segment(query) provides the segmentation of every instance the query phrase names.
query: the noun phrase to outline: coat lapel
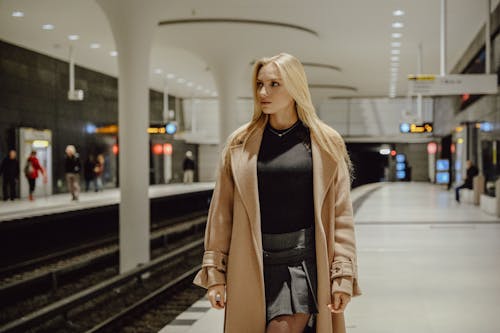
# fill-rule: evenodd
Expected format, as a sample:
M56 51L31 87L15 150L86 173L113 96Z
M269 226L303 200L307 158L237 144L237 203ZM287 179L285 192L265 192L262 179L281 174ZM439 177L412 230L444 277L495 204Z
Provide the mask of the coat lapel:
M313 164L313 181L314 203L314 209L317 221L319 221L321 217L321 213L324 202L325 196L333 182L334 168L336 164L332 156L328 154L325 150L320 147L316 139L311 134L311 140Z
M252 134L242 145L231 148L231 164L234 180L238 191L242 200L247 213L255 249L259 258L262 256L261 223L260 216L260 209L258 192L257 169L257 162L264 126L259 126Z
M265 121L262 126L258 127L246 141L242 144L231 148L231 164L234 180L238 191L241 197L248 216L254 244L259 258L261 257L262 251L260 209L258 192L257 169L257 161L263 133ZM324 150L319 145L315 138L311 134L311 141L313 165L313 186L314 208L317 221L321 221L321 212L325 197L333 180L333 171L335 166L335 162L331 156Z

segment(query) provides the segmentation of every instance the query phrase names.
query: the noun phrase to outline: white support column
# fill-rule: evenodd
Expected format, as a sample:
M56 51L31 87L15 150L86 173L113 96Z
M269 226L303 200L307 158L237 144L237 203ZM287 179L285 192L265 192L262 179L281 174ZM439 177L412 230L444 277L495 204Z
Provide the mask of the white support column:
M212 67L214 77L218 91L219 105L219 131L220 151L228 138L228 137L233 131L239 127L238 120L238 104L237 106L238 93L237 84L234 83L239 82L241 78L240 74L245 70L244 66L248 64L244 61L239 62L227 63L220 63Z
M446 73L446 0L441 0L441 12L440 33L440 75L445 77Z
M119 86L119 169L120 191L121 196L119 214L120 273L128 271L150 260L149 234L150 230L150 219L148 189L149 185L149 150L147 129L149 124L149 64L151 45L156 22L148 13L148 9L140 1L128 0L98 0L110 23L118 53Z
M485 28L485 74L490 74L491 72L491 2L490 0L486 0L487 12L487 14Z

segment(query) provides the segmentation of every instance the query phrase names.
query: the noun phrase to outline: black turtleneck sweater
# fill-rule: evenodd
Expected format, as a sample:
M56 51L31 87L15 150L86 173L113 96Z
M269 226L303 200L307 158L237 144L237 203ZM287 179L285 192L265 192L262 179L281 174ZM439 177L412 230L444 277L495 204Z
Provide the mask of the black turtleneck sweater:
M287 129L281 130L273 129L268 122L264 131L258 157L257 168L261 224L262 233L286 233L309 227L314 225L313 180L311 145L309 130L299 121ZM284 133L281 137L275 133Z

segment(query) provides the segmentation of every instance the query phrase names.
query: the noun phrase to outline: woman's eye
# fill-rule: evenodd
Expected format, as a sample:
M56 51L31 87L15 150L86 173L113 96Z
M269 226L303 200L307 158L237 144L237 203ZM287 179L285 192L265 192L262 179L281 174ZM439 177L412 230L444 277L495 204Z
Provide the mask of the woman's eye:
M277 82L272 82L271 86L275 87L279 86L279 83Z
M260 87L258 88L262 87L263 83L262 85L262 82L259 82L257 83L257 87Z

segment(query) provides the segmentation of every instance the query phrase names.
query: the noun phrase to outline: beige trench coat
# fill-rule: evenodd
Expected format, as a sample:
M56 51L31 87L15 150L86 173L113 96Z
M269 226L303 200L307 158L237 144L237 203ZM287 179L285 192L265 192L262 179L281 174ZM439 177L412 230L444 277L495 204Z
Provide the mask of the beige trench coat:
M201 269L194 279L194 283L205 288L218 284L226 284L227 303L225 309L224 333L265 333L266 323L260 212L258 194L257 171L257 160L264 127L260 126L245 142L230 148L232 170L230 174L220 167L209 210L205 238L205 252ZM328 153L321 149L315 140L311 137L313 168L313 185L317 271L317 298L319 307L316 325L316 333L345 333L344 314L332 314L327 305L333 303L333 291L341 291L357 296L361 294L357 281L356 251L352 207L350 196L350 178L345 165L338 165ZM332 136L339 136L332 128Z

